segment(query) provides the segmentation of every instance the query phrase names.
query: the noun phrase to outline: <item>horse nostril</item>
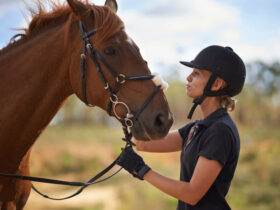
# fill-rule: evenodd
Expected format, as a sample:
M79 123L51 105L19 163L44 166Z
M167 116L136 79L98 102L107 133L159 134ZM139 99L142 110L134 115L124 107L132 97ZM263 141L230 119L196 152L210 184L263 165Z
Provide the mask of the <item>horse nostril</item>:
M164 125L164 116L162 114L158 114L155 119L155 127L160 128L162 128Z

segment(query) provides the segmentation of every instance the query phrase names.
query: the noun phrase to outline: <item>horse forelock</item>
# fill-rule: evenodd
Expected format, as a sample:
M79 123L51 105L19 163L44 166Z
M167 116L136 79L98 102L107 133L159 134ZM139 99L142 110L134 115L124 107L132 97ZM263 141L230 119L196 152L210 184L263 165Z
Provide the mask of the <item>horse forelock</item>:
M24 32L15 35L11 38L10 43L0 51L1 55L3 52L16 44L18 44L45 29L66 20L71 13L70 7L65 3L62 5L51 0L47 0L47 4L51 6L51 10L47 12L46 6L41 0L37 0L37 8L33 9L32 7L27 7L32 17L29 23L27 28L15 29L17 30L21 30ZM94 28L99 32L94 36L95 42L101 42L114 34L120 30L124 25L120 18L110 9L106 6L102 6L90 5L87 0L84 3L93 10L94 14L95 24ZM15 39L19 37L19 39Z

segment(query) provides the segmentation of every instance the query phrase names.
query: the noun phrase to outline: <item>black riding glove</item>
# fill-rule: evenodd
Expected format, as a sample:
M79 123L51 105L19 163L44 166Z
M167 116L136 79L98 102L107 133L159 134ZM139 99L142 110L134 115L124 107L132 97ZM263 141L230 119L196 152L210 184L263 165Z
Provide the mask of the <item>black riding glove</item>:
M141 180L143 180L143 176L150 170L149 166L146 165L142 158L142 157L135 153L132 147L126 147L123 151L119 158L117 162L117 164L121 166L125 169L131 174Z

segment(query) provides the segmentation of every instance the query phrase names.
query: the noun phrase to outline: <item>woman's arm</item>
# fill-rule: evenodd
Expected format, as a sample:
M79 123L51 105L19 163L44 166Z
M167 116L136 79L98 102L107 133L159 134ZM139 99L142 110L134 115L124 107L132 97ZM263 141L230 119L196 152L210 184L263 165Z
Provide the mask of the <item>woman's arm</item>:
M148 141L144 141L136 140L135 138L136 150L140 151L151 152L157 152L161 153L166 152L173 152L180 151L182 146L182 139L177 129L172 131L170 131L167 136L160 140Z
M178 181L167 178L151 170L146 173L143 178L151 184L157 188L173 197L174 197L184 202L189 204L194 205L202 198L209 189L214 182L223 167L215 160L211 160L207 159L200 155L196 166L192 178L189 182Z

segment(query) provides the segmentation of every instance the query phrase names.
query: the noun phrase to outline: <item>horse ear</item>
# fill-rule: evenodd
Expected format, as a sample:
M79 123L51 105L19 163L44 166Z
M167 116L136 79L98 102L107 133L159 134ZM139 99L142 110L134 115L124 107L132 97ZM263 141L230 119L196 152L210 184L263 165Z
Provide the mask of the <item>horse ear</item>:
M79 17L79 19L82 19L83 14L85 14L85 13L88 9L88 7L79 1L77 0L67 0L68 3L70 7L74 13L75 15Z
M106 6L110 7L116 14L118 7L116 0L106 0L105 5Z

